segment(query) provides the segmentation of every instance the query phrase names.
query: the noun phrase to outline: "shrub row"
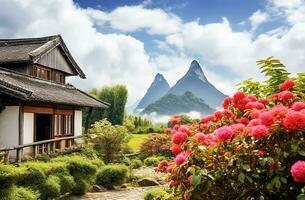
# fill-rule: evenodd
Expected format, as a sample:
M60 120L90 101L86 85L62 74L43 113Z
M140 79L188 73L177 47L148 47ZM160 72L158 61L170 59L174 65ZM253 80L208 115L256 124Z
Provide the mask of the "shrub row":
M63 156L52 159L47 163L43 162L34 161L22 163L18 166L0 164L0 200L13 199L52 199L69 194L80 195L86 193L94 183L98 168L104 165L102 161L98 160L90 160L78 155L74 155L70 156Z

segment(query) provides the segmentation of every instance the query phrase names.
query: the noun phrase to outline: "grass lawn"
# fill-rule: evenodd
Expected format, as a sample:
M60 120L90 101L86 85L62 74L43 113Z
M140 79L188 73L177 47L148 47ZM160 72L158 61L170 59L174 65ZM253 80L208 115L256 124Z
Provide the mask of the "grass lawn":
M132 136L128 144L132 151L136 152L140 150L140 146L142 142L143 142L146 137L147 139L148 134L132 134Z

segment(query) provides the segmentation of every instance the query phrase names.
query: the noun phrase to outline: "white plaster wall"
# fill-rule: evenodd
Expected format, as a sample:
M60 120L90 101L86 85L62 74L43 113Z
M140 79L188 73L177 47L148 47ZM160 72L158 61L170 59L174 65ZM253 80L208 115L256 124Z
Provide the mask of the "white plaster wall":
M24 136L23 140L23 144L27 144L35 142L34 141L34 113L24 113L24 132L23 136Z
M6 107L0 114L0 147L9 147L18 145L19 127L19 106L6 106Z
M74 134L75 136L79 136L82 135L82 111L76 110L75 109L74 118Z

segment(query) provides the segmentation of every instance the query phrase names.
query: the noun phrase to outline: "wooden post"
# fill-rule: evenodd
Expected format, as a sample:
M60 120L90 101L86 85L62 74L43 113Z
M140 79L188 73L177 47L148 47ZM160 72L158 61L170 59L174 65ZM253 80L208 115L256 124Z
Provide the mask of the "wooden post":
M18 141L19 145L22 145L23 144L24 130L24 116L22 103L19 103L19 109L18 126ZM17 149L17 160L18 162L21 161L22 157L22 149Z
M38 154L38 145L34 145L34 158L37 158Z
M51 151L50 144L50 143L45 144L47 145L47 154L49 155Z
M18 163L21 162L22 158L22 150L23 149L19 148L17 150L17 161Z
M10 160L10 152L8 151L5 152L4 162L5 164L9 164Z
M55 154L56 150L56 142L52 142L52 150Z

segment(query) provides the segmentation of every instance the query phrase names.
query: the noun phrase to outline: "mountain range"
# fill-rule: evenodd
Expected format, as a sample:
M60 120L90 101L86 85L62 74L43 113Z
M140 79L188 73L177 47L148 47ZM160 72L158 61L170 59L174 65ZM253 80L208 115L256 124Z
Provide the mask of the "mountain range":
M221 102L227 96L220 91L212 84L208 80L205 75L199 63L195 59L191 64L186 74L180 79L177 82L173 87L170 87L163 75L158 73L144 96L140 101L136 108L142 114L146 114L154 112L158 114L172 115L175 114L188 113L192 111L196 111L201 113L202 115L206 115L214 111L214 109L221 106Z

